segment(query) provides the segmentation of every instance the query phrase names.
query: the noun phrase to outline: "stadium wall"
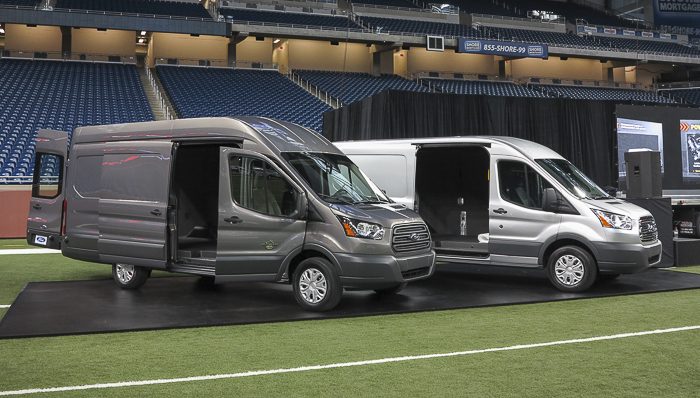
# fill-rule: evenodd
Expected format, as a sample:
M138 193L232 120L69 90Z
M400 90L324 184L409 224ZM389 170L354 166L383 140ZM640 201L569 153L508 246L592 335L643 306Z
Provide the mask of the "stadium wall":
M372 66L372 55L369 48L365 44L353 43L340 43L337 45L333 45L329 42L323 41L318 41L291 39L288 42L289 68L294 69L321 70L371 73Z
M40 26L28 27L27 25L7 24L5 27L5 49L12 51L47 52L62 52L62 36L60 27L54 26Z
M98 31L97 29L81 28L73 28L71 35L71 52L81 54L103 54L125 56L134 56L136 49L136 32L132 31L116 30Z
M3 221L0 224L0 238L22 238L26 236L26 228L29 205L31 194L31 186L5 186L0 188L0 203L3 203L0 207L0 219Z
M266 38L262 41L258 41L255 37L248 37L236 45L236 60L259 62L268 64L273 62L273 40L270 38Z
M513 60L506 63L510 65L510 71L506 68L507 73L509 72L511 77L515 79L533 77L541 77L565 79L598 80L607 80L607 76L603 75L603 64L598 60L594 60L575 58L571 58L564 60L555 57L551 57L547 60L528 58Z
M408 52L408 72L413 73L430 71L437 72L453 72L469 74L475 74L498 75L498 64L495 60L495 56L485 55L458 54L452 50L447 50L441 53L440 52L428 51L424 48L411 48Z
M154 58L167 58L190 59L227 60L229 38L224 37L212 36L193 36L185 34L153 33L151 38L152 44L152 54Z

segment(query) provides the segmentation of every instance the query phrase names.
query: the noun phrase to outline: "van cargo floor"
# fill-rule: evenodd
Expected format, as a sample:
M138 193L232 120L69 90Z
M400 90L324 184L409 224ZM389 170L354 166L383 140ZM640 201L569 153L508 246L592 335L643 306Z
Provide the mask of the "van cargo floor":
M150 279L138 292L118 289L112 280L59 282L39 282L29 283L13 304L0 323L0 338L42 336L241 324L361 316L474 307L530 303L700 288L700 275L682 272L654 269L636 275L624 275L616 280L599 282L588 292L576 294L559 292L550 286L542 271L504 269L457 265L441 265L438 272L430 279L408 285L406 289L394 297L380 297L370 292L346 292L338 308L328 313L312 313L301 310L295 302L289 285L259 283L211 285L196 277L171 277Z

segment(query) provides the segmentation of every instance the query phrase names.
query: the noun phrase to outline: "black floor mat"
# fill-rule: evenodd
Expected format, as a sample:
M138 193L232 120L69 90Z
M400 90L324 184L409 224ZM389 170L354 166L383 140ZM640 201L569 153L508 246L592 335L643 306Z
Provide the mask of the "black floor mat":
M517 304L700 288L700 275L653 269L636 275L623 275L618 280L598 282L589 292L576 294L559 292L550 285L542 271L451 265L442 267L431 279L411 284L397 296L381 297L369 292L346 292L339 307L333 311L325 313L304 312L295 302L289 285L263 283L231 284L212 286L195 277L163 278L152 278L139 291L126 291L118 289L111 280L29 283L13 304L0 324L0 338L42 336L255 323L360 316L472 307Z

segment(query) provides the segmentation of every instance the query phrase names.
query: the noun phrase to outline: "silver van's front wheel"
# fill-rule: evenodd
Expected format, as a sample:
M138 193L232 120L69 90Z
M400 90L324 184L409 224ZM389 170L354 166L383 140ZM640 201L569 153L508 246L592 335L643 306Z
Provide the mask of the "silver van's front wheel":
M135 266L128 264L114 264L112 267L112 275L115 282L121 289L136 289L142 286L146 281L150 275L150 270L146 268Z
M570 292L581 292L587 290L593 284L597 277L598 270L595 260L591 254L586 250L580 247L571 245L573 246L564 246L554 251L549 258L547 265L547 274L551 283L561 291Z
M304 300L311 304L316 304L325 298L327 290L327 281L324 274L316 268L307 268L302 274L299 281L299 289Z
M315 311L326 311L335 308L340 301L343 290L339 276L335 268L329 261L324 258L318 257L312 257L301 261L293 272L292 281L293 290L295 298L298 304L306 310Z

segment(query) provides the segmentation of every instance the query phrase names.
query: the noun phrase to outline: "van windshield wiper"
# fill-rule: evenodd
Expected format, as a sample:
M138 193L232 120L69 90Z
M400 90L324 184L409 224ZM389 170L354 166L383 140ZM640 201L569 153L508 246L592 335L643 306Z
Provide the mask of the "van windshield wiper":
M338 203L351 205L355 204L355 203L342 199L343 198L334 197L330 195L319 193L317 193L318 196L330 203Z
M362 201L358 201L354 203L356 204L385 204L390 203L389 201L375 200L364 200Z

